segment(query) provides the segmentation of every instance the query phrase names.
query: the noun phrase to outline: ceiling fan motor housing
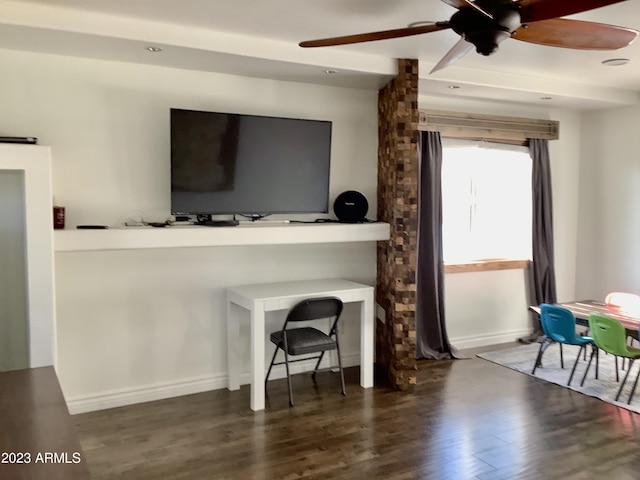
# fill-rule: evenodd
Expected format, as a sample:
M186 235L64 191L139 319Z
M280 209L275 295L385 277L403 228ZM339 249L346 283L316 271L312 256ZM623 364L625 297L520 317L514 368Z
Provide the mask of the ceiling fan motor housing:
M477 10L468 8L461 9L452 16L450 22L451 28L465 39L476 47L476 51L481 54L487 56L497 51L500 43L510 37L512 33L520 27L521 23L521 19L519 11L514 7L509 5L501 4L499 9L493 11L487 8L487 13L491 14L492 18Z

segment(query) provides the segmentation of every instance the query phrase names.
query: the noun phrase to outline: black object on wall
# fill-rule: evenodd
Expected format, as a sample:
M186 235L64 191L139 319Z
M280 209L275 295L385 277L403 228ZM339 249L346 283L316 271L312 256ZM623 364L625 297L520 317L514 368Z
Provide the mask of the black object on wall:
M366 221L366 216L368 209L368 202L365 196L359 192L351 190L342 193L335 199L333 207L336 216L341 223L362 223Z

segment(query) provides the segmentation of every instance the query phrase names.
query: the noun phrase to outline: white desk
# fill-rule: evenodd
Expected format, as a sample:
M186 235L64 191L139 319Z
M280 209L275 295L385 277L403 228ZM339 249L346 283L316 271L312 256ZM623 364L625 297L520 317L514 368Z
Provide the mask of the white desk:
M251 409L255 411L264 409L265 403L264 380L265 376L265 312L270 311L289 309L298 302L306 298L333 296L340 298L344 303L355 302L360 303L361 342L360 383L363 388L373 387L374 348L374 287L341 279L324 279L316 280L250 285L227 289L227 300L228 390L236 390L240 388L240 369L242 354L238 345L240 322L246 319L246 314L242 315L243 309L249 312L251 336L250 350L251 358Z

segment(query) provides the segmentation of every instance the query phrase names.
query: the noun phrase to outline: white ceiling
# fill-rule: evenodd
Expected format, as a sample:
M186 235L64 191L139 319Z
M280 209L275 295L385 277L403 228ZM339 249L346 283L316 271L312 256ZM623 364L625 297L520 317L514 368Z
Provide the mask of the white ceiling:
M640 40L622 50L611 52L578 51L529 44L510 39L503 43L497 53L487 58L471 52L455 65L431 75L427 73L460 37L450 30L407 38L336 47L303 50L296 44L303 40L405 27L411 22L448 20L456 10L441 1L430 0L0 0L0 48L133 62L295 81L372 89L382 85L396 72L395 58L418 58L420 62L420 94L510 101L585 109L632 104L640 98ZM626 1L571 17L578 19L613 24L640 30L640 0ZM628 57L632 63L621 67L604 67L601 61L613 57ZM150 44L164 49L159 53L150 53L144 48ZM452 84L460 85L456 91L447 87ZM336 74L325 74L324 70L337 70Z

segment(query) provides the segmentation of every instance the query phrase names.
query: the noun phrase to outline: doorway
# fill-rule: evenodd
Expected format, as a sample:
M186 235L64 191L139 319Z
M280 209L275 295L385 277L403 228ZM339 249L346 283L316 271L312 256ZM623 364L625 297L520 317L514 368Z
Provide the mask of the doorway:
M0 342L0 371L14 370L28 368L29 364L28 329L26 280L25 226L24 172L6 170L0 172L0 246L0 273Z

